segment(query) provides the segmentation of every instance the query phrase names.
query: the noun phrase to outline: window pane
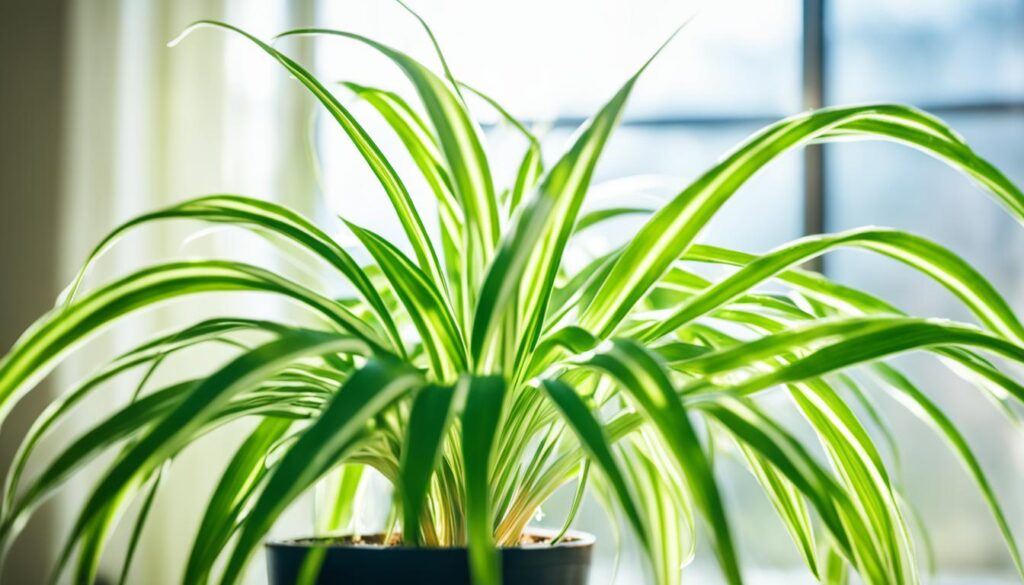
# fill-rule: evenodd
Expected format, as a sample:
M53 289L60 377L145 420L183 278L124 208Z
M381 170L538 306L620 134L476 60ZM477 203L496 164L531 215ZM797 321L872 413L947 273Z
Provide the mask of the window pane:
M891 100L925 104L957 102L963 100L986 101L1024 98L1024 2L1017 0L835 0L830 2L829 57L830 100L837 103L871 100Z
M1024 275L1020 269L1024 260L1024 230L980 190L947 166L912 150L892 144L858 143L829 147L829 226L832 230L871 224L891 226L919 233L948 246L982 271L1020 312L1024 307ZM916 502L934 541L940 570L973 570L1010 571L1009 560L997 530L975 488L954 459L946 453L935 436L893 403L886 403L905 454L925 454L904 457L903 466L911 502ZM1005 504L1011 525L1018 525L1024 511L1024 493L1017 482L1024 472L1024 449L1017 433L977 391L956 379L932 357L919 356L902 361L927 393L936 398L965 432ZM912 314L972 320L954 296L903 265L861 252L841 252L828 258L827 266L832 277L880 295ZM947 119L983 156L987 156L1019 185L1024 181L1024 115L956 115Z

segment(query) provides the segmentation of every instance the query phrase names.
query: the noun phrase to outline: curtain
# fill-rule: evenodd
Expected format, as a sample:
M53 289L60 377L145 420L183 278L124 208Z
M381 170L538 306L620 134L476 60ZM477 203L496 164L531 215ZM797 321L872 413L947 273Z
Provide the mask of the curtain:
M68 45L63 200L61 204L59 270L63 282L69 282L94 245L110 230L128 218L188 198L214 193L239 193L278 201L301 211L310 211L314 198L307 144L313 103L279 65L242 38L220 30L200 29L172 49L165 45L195 19L223 19L265 38L286 28L313 24L312 1L172 0L81 0L68 3ZM180 583L182 568L211 489L245 429L217 431L175 458L168 479L161 484L140 544L128 583ZM257 240L239 233L198 231L196 225L171 224L142 227L102 257L87 279L87 289L150 264L186 257L229 257L273 267L281 261ZM218 311L239 316L285 310L261 298L205 298L198 304L179 303L131 319L86 345L56 375L55 389L60 393L116 355L173 327L180 328ZM96 398L78 408L69 424L62 428L54 448L62 447L127 401L136 386L137 375L102 388ZM56 551L92 486L110 462L107 458L82 471L57 498L53 545ZM118 581L124 551L138 508L137 503L122 521L102 562L101 574L106 583ZM188 355L158 373L151 383L195 371L197 377L220 361L213 355ZM260 564L255 562L251 582L263 582ZM300 59L307 57L297 45L289 53Z

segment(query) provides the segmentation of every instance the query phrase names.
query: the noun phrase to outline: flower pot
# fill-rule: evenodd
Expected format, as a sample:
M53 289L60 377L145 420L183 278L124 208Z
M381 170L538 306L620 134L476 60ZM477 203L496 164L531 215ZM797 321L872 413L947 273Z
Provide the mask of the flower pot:
M296 585L307 555L316 548L324 550L318 578L312 582L321 585L357 585L361 584L388 585L471 585L466 548L420 548L359 544L338 544L336 540L305 539L267 543L267 562L270 585ZM504 585L585 585L588 580L594 537L586 533L570 532L563 541L555 545L542 542L500 549ZM541 531L531 531L529 535L543 538L551 535Z

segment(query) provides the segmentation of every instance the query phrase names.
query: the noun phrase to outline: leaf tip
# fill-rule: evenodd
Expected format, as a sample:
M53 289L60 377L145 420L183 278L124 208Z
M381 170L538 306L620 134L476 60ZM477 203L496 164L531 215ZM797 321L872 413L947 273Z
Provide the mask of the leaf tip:
M220 26L228 28L234 28L229 25L213 20L197 20L189 25L165 45L169 48L174 48L187 37L199 28Z

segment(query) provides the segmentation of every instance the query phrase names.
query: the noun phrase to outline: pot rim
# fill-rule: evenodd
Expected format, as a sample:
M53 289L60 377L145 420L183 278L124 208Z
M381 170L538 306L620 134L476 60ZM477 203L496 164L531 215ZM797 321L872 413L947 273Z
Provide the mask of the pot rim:
M467 547L463 546L449 547L427 547L391 546L375 544L356 544L332 542L319 542L323 539L336 538L340 535L327 535L329 536L283 539L273 539L265 542L266 548L318 548L372 551L466 551ZM544 542L506 547L497 547L501 550L544 550L581 548L593 546L597 540L594 535L581 531L570 530L565 533L565 537L572 540L563 540L553 546ZM525 534L550 538L556 536L559 530L531 527L526 529Z

